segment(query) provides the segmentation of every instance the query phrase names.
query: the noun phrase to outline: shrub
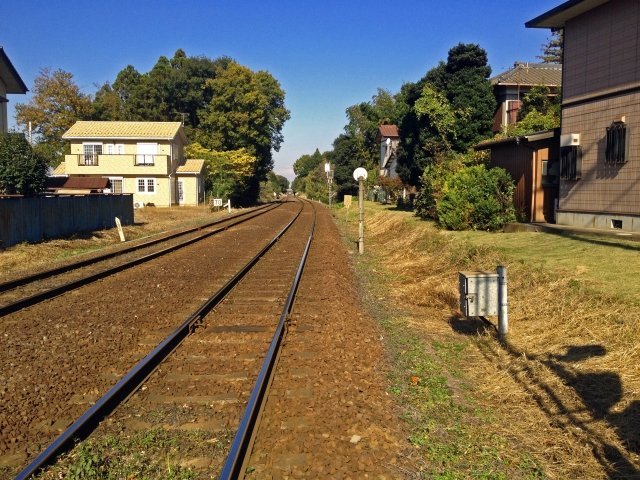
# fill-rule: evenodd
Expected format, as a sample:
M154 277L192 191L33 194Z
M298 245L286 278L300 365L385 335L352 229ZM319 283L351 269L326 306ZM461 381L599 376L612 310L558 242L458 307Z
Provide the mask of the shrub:
M441 197L437 202L436 208L438 222L442 227L453 230L463 230L467 229L496 231L506 223L516 220L513 204L513 195L514 187L512 179L504 169L498 168L487 169L483 164L464 168L449 177L444 184Z
M0 134L0 193L11 194L33 195L43 191L45 187L46 174L48 166L42 156L35 153L23 135L16 133Z

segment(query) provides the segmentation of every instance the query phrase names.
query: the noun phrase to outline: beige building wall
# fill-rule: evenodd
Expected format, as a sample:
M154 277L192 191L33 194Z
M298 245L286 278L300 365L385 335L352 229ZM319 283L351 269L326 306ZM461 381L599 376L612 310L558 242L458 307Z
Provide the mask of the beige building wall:
M70 175L91 175L95 176L116 174L123 175L133 174L160 175L167 175L174 171L178 162L174 157L172 166L172 153L177 154L180 159L183 155L181 146L172 147L172 143L147 142L140 143L158 143L158 153L155 159L154 165L136 165L137 142L113 141L77 141L70 144L70 154L65 156L65 172ZM101 143L103 154L99 156L99 165L79 165L80 156L84 154L83 145L89 143ZM108 144L124 146L124 154L107 154L107 148Z
M183 200L178 202L181 205L196 205L203 200L199 197L202 197L202 187L197 176L193 175L189 176L182 175L177 179L178 183L182 182L183 196Z
M166 207L170 206L170 201L171 189L168 177L139 177L123 177L123 193L133 193L133 199L134 205L143 203L144 204L152 203L158 207ZM145 179L143 180L153 179L155 183L155 193L142 193L138 192L138 179Z

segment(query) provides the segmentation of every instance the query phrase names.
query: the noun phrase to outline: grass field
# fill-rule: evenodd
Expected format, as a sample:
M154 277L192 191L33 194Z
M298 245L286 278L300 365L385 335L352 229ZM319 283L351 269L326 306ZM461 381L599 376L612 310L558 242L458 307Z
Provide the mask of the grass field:
M444 232L406 212L367 202L365 255L356 254L357 212L336 207L333 213L352 252L365 306L385 329L384 341L389 355L389 394L395 397L401 409L401 418L411 429L409 459L414 466L409 478L439 479L640 478L640 349L637 344L640 332L640 279L639 244L619 239L528 233ZM497 339L494 330L478 319L463 319L458 308L458 270L493 270L502 263L508 270L510 332L505 342ZM120 243L116 229L33 245L22 244L0 251L0 278L35 270ZM216 217L207 208L137 209L134 226L124 228L128 241L169 229L200 224Z
M408 213L367 202L364 256L353 254L366 303L387 331L386 340L392 364L390 392L397 396L413 433L410 439L419 453L415 454L416 478L632 478L640 476L640 377L638 340L640 316L639 244L623 240L538 233L444 232ZM498 341L494 330L478 319L463 319L458 307L458 270L493 270L502 263L508 270L510 333L505 341ZM357 213L338 208L333 212L353 250L357 229Z

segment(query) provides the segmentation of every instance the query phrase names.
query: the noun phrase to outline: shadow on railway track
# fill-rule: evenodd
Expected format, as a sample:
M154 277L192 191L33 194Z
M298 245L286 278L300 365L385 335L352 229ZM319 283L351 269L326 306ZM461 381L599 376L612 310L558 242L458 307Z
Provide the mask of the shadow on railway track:
M586 434L586 439L592 444L594 456L607 472L607 476L612 479L627 478L640 478L640 471L630 460L628 452L640 454L640 400L633 401L621 412L616 411L615 406L624 399L624 391L620 376L613 372L579 372L573 367L576 363L607 354L606 346L595 344L566 346L565 354L540 356L530 355L513 347L507 340L499 340L495 342L487 342L487 348L479 349L487 359L495 363L499 358L499 349L507 353L513 364L503 370L534 399L540 408L554 424L561 417L560 423L573 426ZM610 444L591 427L592 422L583 420L579 416L552 386L544 382L535 371L534 362L544 365L558 377L564 385L572 389L582 401L593 419L602 421L612 427L625 449ZM495 327L479 318L462 319L453 316L448 320L453 331L464 335L495 334Z

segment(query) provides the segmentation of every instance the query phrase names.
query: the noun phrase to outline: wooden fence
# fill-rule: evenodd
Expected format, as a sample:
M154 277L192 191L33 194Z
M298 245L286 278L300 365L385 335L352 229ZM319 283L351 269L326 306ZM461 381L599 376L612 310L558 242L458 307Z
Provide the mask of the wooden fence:
M0 198L0 249L23 242L36 242L44 239L65 237L78 233L115 227L115 217L118 217L123 225L133 224L133 199L131 194L95 194L91 195L24 197L15 196Z

